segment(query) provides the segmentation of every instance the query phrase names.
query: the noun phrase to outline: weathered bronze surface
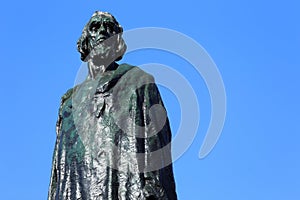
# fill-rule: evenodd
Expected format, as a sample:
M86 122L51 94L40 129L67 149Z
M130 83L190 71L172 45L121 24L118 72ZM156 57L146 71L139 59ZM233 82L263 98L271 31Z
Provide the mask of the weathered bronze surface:
M96 12L85 27L78 43L78 48L82 60L88 62L89 74L84 82L67 91L62 98L57 125L57 135L53 158L52 170L48 198L50 200L146 200L156 199L177 200L171 160L171 151L170 147L171 133L168 119L165 114L164 107L160 94L152 76L137 67L126 64L118 65L115 61L120 60L126 50L126 46L122 38L122 28L111 14L102 12ZM152 107L159 105L163 110L151 111Z

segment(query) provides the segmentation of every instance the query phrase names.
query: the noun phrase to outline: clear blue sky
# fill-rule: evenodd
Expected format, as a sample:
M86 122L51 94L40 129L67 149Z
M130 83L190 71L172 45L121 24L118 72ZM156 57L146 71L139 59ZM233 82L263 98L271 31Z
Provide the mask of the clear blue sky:
M208 1L193 0L177 1L139 1L135 0L125 1L112 0L108 1L95 0L85 1L38 1L28 0L26 1L3 1L0 9L1 31L1 94L0 104L1 108L0 183L1 199L10 200L37 200L46 199L47 195L55 136L55 125L60 98L66 90L72 87L78 70L81 64L79 54L76 50L76 42L81 33L83 27L95 10L107 11L114 14L125 30L142 27L162 27L172 29L188 35L204 47L216 64L223 78L227 96L227 117L221 137L214 149L205 159L199 160L198 155L210 118L210 100L206 85L200 77L197 82L187 63L168 53L148 50L129 54L127 59L130 64L139 65L150 62L163 63L178 69L191 82L200 100L201 118L199 130L193 144L174 164L175 176L179 200L300 200L300 95L299 91L300 81L300 24L300 2L295 0L277 1L239 1L235 0L221 1L216 0ZM171 122L174 134L180 121L180 112L176 99L167 89L161 89Z

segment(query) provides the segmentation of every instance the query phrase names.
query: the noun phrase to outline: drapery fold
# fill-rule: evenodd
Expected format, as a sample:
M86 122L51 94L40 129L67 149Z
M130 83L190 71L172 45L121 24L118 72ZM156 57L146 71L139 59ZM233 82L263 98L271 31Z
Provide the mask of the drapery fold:
M152 76L140 69L123 63L115 70L106 72L93 79L87 79L81 84L68 91L62 98L57 125L57 137L54 151L50 185L49 189L48 200L138 200L157 199L177 200L171 158L171 132L169 123L160 94Z

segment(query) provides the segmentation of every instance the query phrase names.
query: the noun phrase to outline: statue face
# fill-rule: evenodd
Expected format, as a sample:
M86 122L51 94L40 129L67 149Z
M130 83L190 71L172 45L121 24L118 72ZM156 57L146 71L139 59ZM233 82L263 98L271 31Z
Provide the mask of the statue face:
M89 23L88 32L90 36L90 44L94 47L102 42L107 39L116 34L117 34L117 28L115 23L111 17L104 15L97 15L93 17L92 17Z
M120 60L124 54L126 50L126 45L122 37L123 29L116 20L110 13L104 12L96 11L92 16L88 23L84 27L81 37L77 40L77 48L81 55L81 60L85 62L93 63L99 66L111 63L111 62Z
M110 51L117 47L115 47L115 43L117 42L118 26L115 22L114 19L107 15L102 14L104 15L99 15L93 16L89 22L88 29L88 47L90 52L91 52L90 56L94 61L100 59L103 63L103 59L110 59L109 57Z

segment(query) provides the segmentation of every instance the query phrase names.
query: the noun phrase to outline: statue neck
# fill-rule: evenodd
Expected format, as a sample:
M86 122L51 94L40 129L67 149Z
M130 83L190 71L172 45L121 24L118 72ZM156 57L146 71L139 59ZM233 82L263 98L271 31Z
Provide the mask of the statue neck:
M109 65L108 66L104 65L95 65L92 61L88 61L88 64L89 78L95 79L94 78L97 76L104 73L104 72L109 71L115 70L118 66L119 65L115 62L113 62Z

